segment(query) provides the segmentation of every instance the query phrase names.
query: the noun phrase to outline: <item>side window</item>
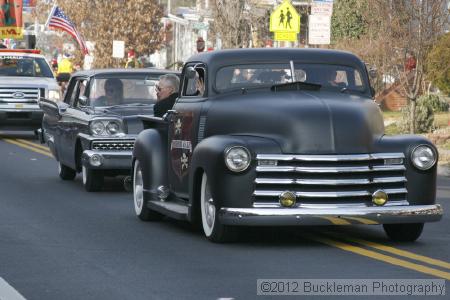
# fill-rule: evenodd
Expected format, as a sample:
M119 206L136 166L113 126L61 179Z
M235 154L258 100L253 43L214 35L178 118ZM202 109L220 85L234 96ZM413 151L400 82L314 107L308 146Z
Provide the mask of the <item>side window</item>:
M70 105L74 102L71 100L75 98L75 96L73 95L76 91L77 79L72 79L70 82L65 94L64 101L66 103Z
M75 104L77 97L79 89L79 85L80 81L78 80L77 80L70 96L70 106L75 106Z
M75 101L75 105L76 107L80 107L78 100L80 96L87 96L87 92L88 80L86 79L81 79L83 80L79 80L78 85L78 93L76 96Z
M195 67L196 73L194 78L189 78L185 77L184 79L183 88L183 96L197 97L201 97L205 96L205 84L206 72L204 67Z

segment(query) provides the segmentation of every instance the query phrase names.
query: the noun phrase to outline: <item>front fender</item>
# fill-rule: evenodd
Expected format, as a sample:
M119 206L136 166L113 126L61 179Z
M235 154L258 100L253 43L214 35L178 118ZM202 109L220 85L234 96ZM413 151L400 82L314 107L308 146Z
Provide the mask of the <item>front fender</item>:
M407 180L408 200L411 205L422 205L435 204L436 192L437 162L431 169L424 171L418 169L412 164L411 155L414 148L420 145L428 145L434 149L437 156L438 153L436 147L427 139L421 136L413 135L408 135L388 136L384 135L381 139L377 141L374 147L375 152L400 152L404 153L405 157L406 176Z
M164 186L168 186L167 164L167 136L155 129L146 129L139 134L136 139L133 151L132 168L134 168L134 163L137 158L139 160L142 170L144 190L148 191L154 198L154 200L158 200L156 192L158 186L162 185Z
M263 153L276 154L281 153L280 146L274 141L268 138L251 136L227 135L219 135L210 137L201 141L194 149L192 159L192 163L189 176L190 192L190 219L197 217L191 213L198 211L198 205L200 197L200 188L202 173L206 172L215 204L217 208L224 207L251 207L252 203L252 196L254 189L254 181L256 177L256 154ZM224 159L224 154L227 149L233 146L244 146L250 151L252 158L251 164L247 170L239 173L232 172L226 167Z

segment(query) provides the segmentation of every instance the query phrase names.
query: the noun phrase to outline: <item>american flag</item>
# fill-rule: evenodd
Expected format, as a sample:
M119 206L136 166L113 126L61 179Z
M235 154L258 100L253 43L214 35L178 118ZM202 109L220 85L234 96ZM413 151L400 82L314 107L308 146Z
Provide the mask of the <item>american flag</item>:
M50 27L60 29L70 34L79 44L81 49L84 54L88 54L88 50L85 42L80 33L76 29L74 25L70 20L58 6L54 6L51 12L47 22L46 27Z

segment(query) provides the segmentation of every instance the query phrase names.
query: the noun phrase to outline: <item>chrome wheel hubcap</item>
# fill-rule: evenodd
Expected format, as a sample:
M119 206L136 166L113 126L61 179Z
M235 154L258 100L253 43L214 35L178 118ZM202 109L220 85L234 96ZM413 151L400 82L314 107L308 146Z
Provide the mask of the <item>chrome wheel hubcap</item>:
M135 166L133 182L134 200L136 214L140 214L142 210L144 200L143 197L143 185L142 172L138 162L137 161Z

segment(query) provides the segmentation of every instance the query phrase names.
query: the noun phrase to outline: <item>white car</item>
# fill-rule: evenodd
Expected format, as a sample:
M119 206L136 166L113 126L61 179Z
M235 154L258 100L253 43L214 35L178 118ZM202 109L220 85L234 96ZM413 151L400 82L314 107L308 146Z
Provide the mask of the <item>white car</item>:
M37 50L0 49L0 129L7 130L34 130L40 127L42 121L43 113L38 104L40 98L43 97L57 101L60 99L60 88L56 81L49 65L44 56Z

